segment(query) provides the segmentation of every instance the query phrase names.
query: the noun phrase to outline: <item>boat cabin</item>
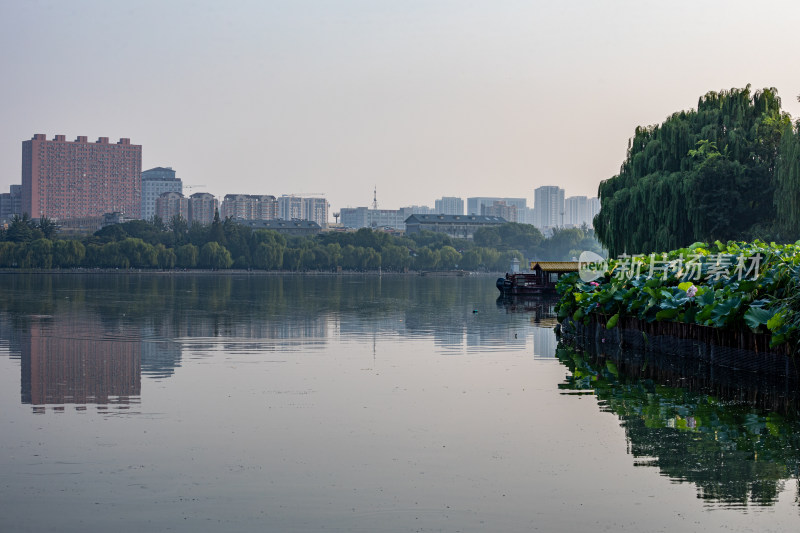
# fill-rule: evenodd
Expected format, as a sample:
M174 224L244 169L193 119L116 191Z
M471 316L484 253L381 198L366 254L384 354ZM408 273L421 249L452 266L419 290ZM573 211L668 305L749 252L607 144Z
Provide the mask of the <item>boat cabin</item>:
M553 292L560 276L572 272L578 272L578 261L559 262L532 261L530 272L506 274L505 278L498 278L496 285L499 290L505 294L537 294L549 292Z
M578 261L560 262L536 262L531 262L530 268L534 275L538 277L543 285L553 285L553 290L559 278L566 273L578 272Z

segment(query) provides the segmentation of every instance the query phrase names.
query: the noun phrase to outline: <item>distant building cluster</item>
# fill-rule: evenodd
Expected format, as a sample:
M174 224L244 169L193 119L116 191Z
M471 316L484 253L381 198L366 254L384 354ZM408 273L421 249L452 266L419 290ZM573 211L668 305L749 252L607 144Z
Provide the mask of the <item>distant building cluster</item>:
M599 213L600 203L597 197L576 196L565 198L563 189L556 186L542 186L534 190L534 202L533 224L541 230L546 232L555 228L588 227L592 229L594 216Z
M11 185L9 193L0 194L0 221L8 221L15 215L26 213L33 218L49 217L63 228L92 231L110 222L137 219L151 220L157 217L167 224L178 216L190 223L210 224L217 215L256 227L282 229L299 234L318 228L329 228L330 205L322 195L226 194L221 201L208 192L198 192L185 196L183 183L172 167L159 167L141 171L142 147L123 138L112 144L106 136L90 143L84 135L68 142L63 134L48 140L44 134L35 134L31 139L22 142L22 184ZM409 206L395 210L377 209L377 199L371 207L347 207L333 214L337 227L344 229L368 228L411 232L426 229L470 236L475 228L487 224L514 222L534 225L546 233L554 228L592 226L593 217L599 212L599 199L582 196L564 198L564 190L556 186L545 186L534 189L534 206L530 209L525 198L493 197L469 197L465 203L461 197L445 197L435 200L435 207ZM308 228L299 221L309 222Z
M78 231L93 231L112 220L152 219L156 216L167 222L179 215L189 223L210 224L218 212L221 218L228 216L241 221L266 220L308 220L324 227L328 225L329 205L324 197L312 197L232 194L226 195L222 203L210 193L200 191L185 197L183 184L172 167L158 167L142 171L142 146L132 144L127 137L112 144L106 136L91 142L83 135L70 142L61 134L48 140L44 134L35 134L31 139L22 142L22 184L10 186L10 193L0 194L0 221L8 221L15 215L27 214L33 218L48 217L63 227Z

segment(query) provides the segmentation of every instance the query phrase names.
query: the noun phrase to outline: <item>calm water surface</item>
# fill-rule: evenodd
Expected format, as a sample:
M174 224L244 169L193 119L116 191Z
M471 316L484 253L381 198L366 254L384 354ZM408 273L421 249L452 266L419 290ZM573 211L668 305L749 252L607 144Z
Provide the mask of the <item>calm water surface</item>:
M0 531L131 531L330 531L341 532L464 531L796 531L800 526L800 430L785 391L766 391L772 401L748 402L750 391L727 397L690 384L648 360L625 361L579 352L557 343L547 302L498 302L493 278L344 277L302 276L36 275L4 274L0 284Z

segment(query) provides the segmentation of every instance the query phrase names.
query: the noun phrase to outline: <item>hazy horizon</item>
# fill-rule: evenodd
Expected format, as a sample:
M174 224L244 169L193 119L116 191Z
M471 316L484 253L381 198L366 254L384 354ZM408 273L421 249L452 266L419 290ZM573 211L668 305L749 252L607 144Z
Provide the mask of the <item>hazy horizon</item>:
M635 127L660 123L673 112L693 108L704 93L737 87L777 87L785 111L800 117L800 79L792 73L800 3L785 1L747 2L574 2L567 5L541 2L375 1L154 2L114 3L100 1L32 2L11 0L0 5L3 125L0 135L0 193L21 180L21 143L37 133L117 140L124 136L143 146L142 169L171 166L192 192L260 194L325 194L333 212L345 207L371 206L375 187L380 209L427 205L444 196L524 197L532 208L535 187L558 184L568 195L596 196L599 182L617 173Z

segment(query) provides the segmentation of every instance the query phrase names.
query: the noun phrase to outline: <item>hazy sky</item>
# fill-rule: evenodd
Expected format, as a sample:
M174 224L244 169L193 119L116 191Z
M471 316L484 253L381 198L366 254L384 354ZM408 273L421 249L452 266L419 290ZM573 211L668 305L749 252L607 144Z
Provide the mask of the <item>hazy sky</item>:
M557 183L570 195L596 195L598 182L617 173L635 126L662 122L672 112L696 107L697 98L708 91L746 86L778 88L785 110L799 117L800 0L614 1L326 0L246 1L56 1L0 0L0 193L21 180L21 142L36 133L117 140L124 136L143 146L143 169L171 165L191 192L267 194L325 194L334 211L346 206L369 206L376 185L380 208L433 204L440 196L524 196L532 207L534 188Z

